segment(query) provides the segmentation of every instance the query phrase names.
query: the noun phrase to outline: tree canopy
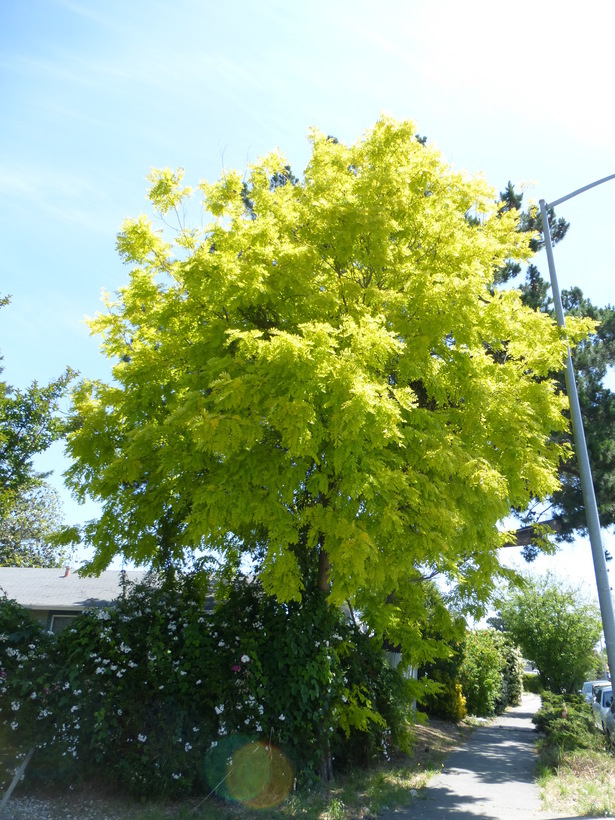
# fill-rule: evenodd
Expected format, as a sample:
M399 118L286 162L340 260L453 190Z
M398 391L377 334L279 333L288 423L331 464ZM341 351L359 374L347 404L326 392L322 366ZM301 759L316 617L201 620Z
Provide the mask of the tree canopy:
M14 495L12 503L5 508L0 522L0 566L13 567L59 567L67 555L59 542L59 534L63 526L63 519L58 491L44 482Z
M480 603L502 570L496 556L503 537L495 525L511 511L557 490L559 461L567 458L565 400L549 375L563 366L565 343L552 318L522 305L518 291L493 287L505 264L530 258L529 234L518 231L518 211L499 208L490 185L449 168L436 150L415 137L415 125L384 119L350 147L311 131L312 155L302 180L290 180L287 161L276 152L251 165L246 178L228 171L216 182L198 185L209 224L193 229L179 224L172 244L145 216L127 220L118 238L118 253L132 267L129 284L107 300L108 311L93 320L91 329L102 336L104 353L115 361L113 382L85 381L74 391L68 482L79 499L91 496L102 504L101 517L87 525L84 537L95 549L91 570L103 570L118 552L138 563L178 562L200 549L215 550L228 566L250 556L267 591L284 600L298 600L306 589L319 588L332 603L352 602L372 625L408 647L419 640L424 579L439 573L449 579L465 604ZM149 197L160 218L180 212L192 189L182 187L182 172L166 170L151 173ZM572 341L581 338L591 324L579 319L567 328Z
M511 593L501 606L498 623L520 646L526 658L536 664L544 686L554 692L573 692L577 690L595 664L594 652L601 633L601 618L597 606L587 600L579 590L565 584L552 575L541 578L526 577L523 586Z
M56 566L63 556L50 539L60 524L59 501L56 492L44 482L46 475L35 470L33 459L66 433L66 420L59 412L60 401L66 395L69 385L75 374L69 368L61 377L44 386L33 383L21 391L0 380L0 566L20 565L31 566ZM4 296L0 301L0 307L6 306L10 298Z

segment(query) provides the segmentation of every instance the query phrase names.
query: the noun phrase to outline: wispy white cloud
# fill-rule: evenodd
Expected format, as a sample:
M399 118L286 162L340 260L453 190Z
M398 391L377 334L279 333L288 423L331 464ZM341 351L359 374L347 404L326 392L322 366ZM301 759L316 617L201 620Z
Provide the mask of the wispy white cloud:
M75 223L96 232L109 233L108 216L112 215L109 198L103 189L85 178L64 172L36 166L9 167L0 165L0 188L5 204L22 209L26 213L33 214L38 211L56 217L63 222Z

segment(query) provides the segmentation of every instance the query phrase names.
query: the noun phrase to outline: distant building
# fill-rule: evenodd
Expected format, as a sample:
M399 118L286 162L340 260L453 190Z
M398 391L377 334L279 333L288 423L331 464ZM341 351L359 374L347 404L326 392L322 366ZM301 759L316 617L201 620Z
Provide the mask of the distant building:
M140 582L146 574L144 571L130 571L108 570L103 572L97 577L82 577L78 571L72 571L68 568L56 569L26 568L0 568L0 596L5 595L27 609L32 615L47 631L58 632L64 628L86 608L110 606L123 592L122 575L130 583Z

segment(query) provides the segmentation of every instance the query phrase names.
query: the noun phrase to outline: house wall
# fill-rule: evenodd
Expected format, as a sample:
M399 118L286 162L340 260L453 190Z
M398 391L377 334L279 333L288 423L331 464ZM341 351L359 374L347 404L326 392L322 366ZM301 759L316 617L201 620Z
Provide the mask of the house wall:
M50 610L28 609L30 613L37 622L41 624L42 628L47 631L57 633L70 624L75 618L79 616L80 612L76 611L70 611L55 609Z

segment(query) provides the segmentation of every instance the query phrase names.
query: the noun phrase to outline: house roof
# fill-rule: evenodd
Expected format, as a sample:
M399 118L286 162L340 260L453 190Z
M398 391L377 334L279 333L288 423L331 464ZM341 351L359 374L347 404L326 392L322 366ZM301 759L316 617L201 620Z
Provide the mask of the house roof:
M121 593L121 571L114 570L103 571L98 577L81 577L78 571L71 571L67 576L65 569L27 568L0 568L0 595L5 592L8 598L13 599L26 608L32 610L57 610L80 611L89 606L109 606ZM140 582L146 573L142 571L127 571L125 575L127 580L133 582Z

